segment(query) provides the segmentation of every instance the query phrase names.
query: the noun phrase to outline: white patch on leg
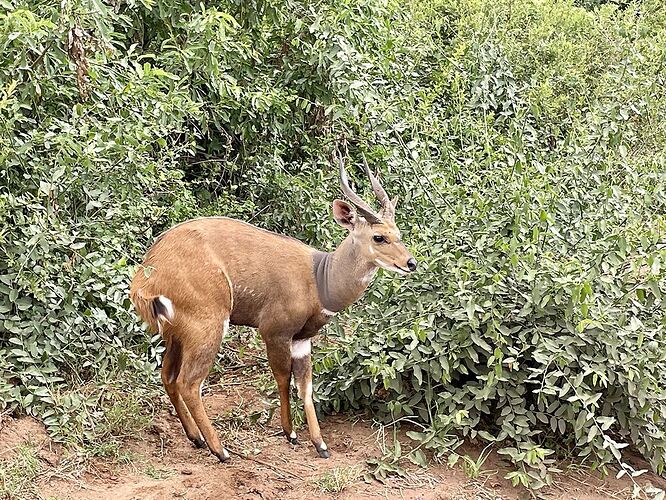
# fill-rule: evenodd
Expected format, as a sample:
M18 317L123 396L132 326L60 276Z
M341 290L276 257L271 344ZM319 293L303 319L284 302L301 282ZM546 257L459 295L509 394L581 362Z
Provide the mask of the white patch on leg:
M223 458L224 456L225 460L229 458L230 457L229 453L226 448L223 447L222 450Z
M229 325L230 323L229 319L225 319L227 320L224 320L223 327L222 337L224 338L227 334L229 329Z
M297 437L297 436L296 432L292 430L292 432L290 434L290 438L292 439L296 439Z
M175 317L175 309L171 300L167 296L160 295L157 300L163 305L166 310L166 316L160 315L157 317L169 322Z
M312 399L313 391L311 380L306 384L305 391L304 389L297 379L296 384L298 397L302 399L305 402Z
M300 398L305 402L310 401L312 400L313 390L311 381L308 381L305 388L305 391L301 385L297 383L297 391L299 398Z
M322 441L321 446L320 444L320 449L323 450L327 450L327 446L325 442Z
M291 349L291 357L294 359L300 359L310 355L311 351L311 343L310 339L306 339L302 340L292 340Z

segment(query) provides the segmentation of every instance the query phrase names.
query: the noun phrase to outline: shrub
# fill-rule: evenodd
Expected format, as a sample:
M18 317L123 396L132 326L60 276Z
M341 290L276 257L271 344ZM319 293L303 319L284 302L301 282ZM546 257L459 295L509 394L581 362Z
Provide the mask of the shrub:
M12 0L0 18L0 249L0 404L42 417L59 440L89 424L70 415L89 402L68 396L71 384L115 377L124 371L154 373L162 347L141 329L127 298L128 277L154 235L167 226L194 216L214 213L237 216L330 249L343 234L326 220L338 180L329 158L337 140L346 137L353 164L363 152L381 172L388 190L401 196L397 222L422 265L420 273L408 281L386 276L377 279L363 301L328 330L336 342L317 354L317 393L323 410L367 409L381 418L411 420L424 428L411 434L417 445L441 457L464 436L492 442L517 465L511 480L535 488L549 482L555 457L575 456L605 470L631 442L660 474L664 468L664 235L665 100L663 70L666 18L658 0L647 0L622 7L609 3L586 10L566 1L524 2L478 0L301 2L185 4L160 0L109 4L75 0L61 10L41 2ZM420 448L411 458L424 462Z
M639 16L607 10L595 17L563 3L555 4L558 24L569 28L535 47L512 35L549 32L554 19L536 3L506 11L503 4L460 2L456 39L448 42L447 52L461 55L458 60L441 62L438 94L428 97L433 106L423 126L415 128L403 155L419 161L392 160L402 179L418 178L423 187L412 187L400 210L423 269L418 279L402 282L377 279L362 309L351 317L353 336L337 330L342 342L325 349L317 364L320 376L316 392L326 409L369 408L377 415L426 423L425 431L410 433L420 447L431 448L438 457L455 446L454 434L494 442L518 467L508 476L513 482L536 487L552 482L553 452L586 460L605 471L607 463L620 464L622 448L631 442L659 473L664 471L665 387L663 340L664 240L663 131L663 76L653 73L664 53L653 41L664 37L664 17L646 27ZM553 72L563 76L595 74L573 96L552 86ZM549 54L556 67L535 64L541 54ZM596 57L579 37L581 32L595 45ZM594 32L613 33L619 39L603 41ZM642 29L641 35L623 44L618 41ZM498 18L505 20L504 29L493 33ZM648 122L661 129L657 135L646 130Z

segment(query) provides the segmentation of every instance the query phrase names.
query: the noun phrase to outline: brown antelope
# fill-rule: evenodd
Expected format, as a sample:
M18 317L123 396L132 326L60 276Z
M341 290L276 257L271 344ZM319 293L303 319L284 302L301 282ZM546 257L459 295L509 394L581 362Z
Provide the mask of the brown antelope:
M153 330L161 332L166 344L161 375L164 386L188 437L198 447L206 446L222 463L230 457L205 413L200 390L230 324L256 327L266 345L267 357L279 390L282 428L290 444L298 443L292 424L290 410L290 382L293 373L299 395L303 400L311 440L320 456L326 458L330 456L321 434L313 402L311 354L311 339L331 317L357 300L368 286L378 267L404 275L416 270L416 261L401 241L399 231L394 222L395 200L391 201L364 161L374 192L383 207L378 214L351 189L342 159L339 162L342 190L357 208L337 198L333 203L333 218L350 233L332 254L318 251L295 239L260 229L244 222L224 217L199 218L176 225L157 238L131 283L131 299L139 314Z

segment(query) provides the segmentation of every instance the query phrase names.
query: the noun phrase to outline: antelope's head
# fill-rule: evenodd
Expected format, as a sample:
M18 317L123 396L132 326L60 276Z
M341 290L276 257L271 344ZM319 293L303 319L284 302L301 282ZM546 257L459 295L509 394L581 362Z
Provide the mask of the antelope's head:
M351 200L352 204L336 199L333 203L333 212L334 218L338 224L349 230L360 259L364 259L370 264L405 275L415 271L417 266L417 262L402 242L400 232L394 221L397 197L391 200L377 178L372 174L364 157L363 159L366 173L370 179L373 191L381 206L380 213L376 212L359 196L351 189L342 158L339 158L340 173L342 189L345 195Z

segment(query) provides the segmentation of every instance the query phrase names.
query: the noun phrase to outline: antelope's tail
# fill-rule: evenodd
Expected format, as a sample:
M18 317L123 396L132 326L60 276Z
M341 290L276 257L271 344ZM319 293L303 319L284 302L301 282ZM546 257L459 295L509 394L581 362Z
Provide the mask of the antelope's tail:
M163 295L151 296L146 296L139 290L132 290L130 294L130 298L139 316L148 324L151 331L156 332L162 332L163 324L165 322L170 324L175 317L175 309L172 301L167 297Z

